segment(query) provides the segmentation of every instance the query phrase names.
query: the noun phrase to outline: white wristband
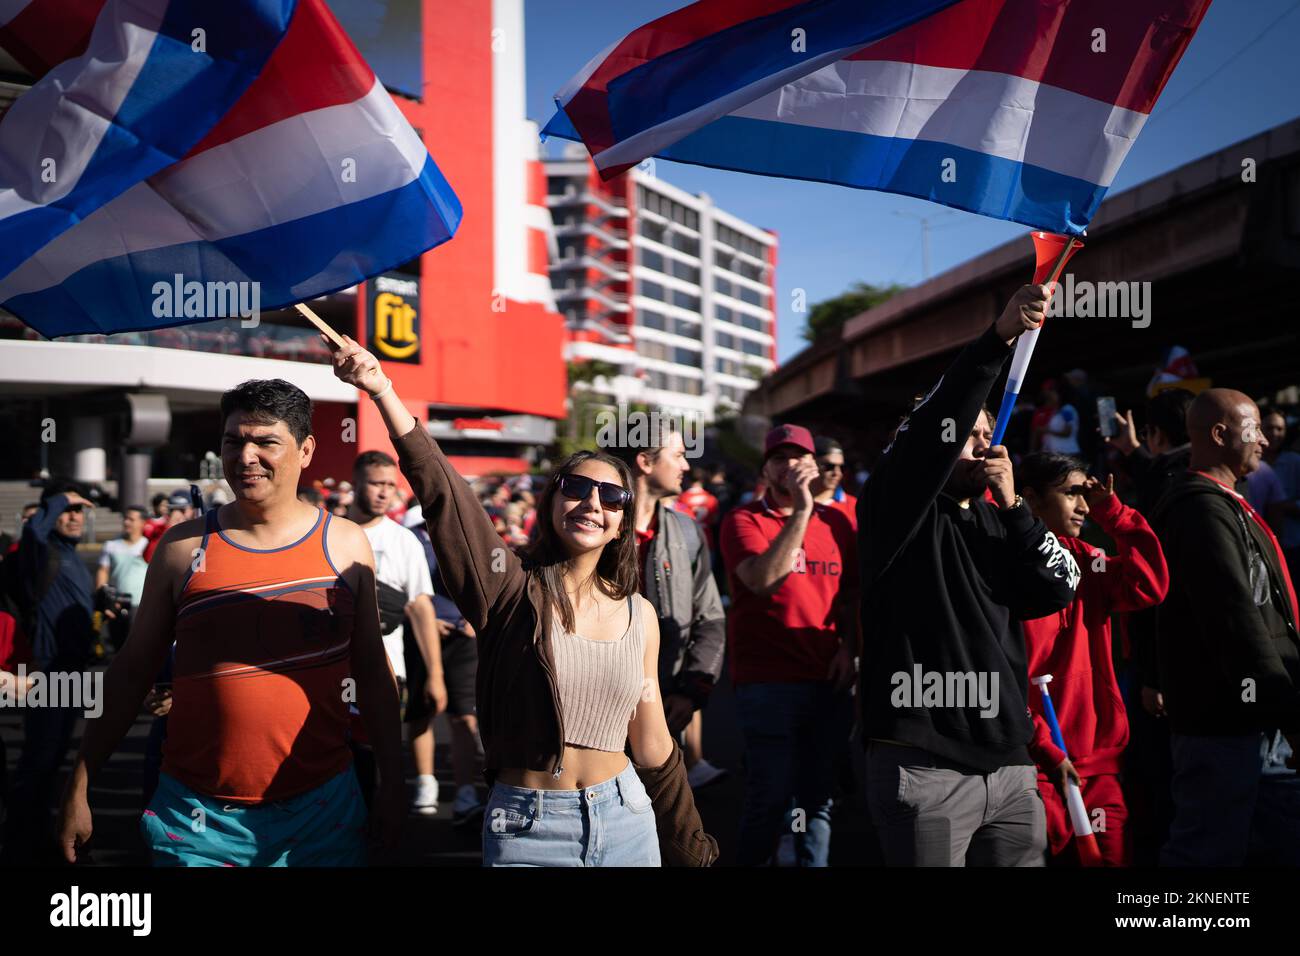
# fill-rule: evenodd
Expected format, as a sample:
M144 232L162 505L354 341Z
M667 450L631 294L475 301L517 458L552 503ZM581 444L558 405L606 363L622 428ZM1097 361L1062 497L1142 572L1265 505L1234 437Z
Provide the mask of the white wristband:
M371 396L373 401L377 401L383 397L391 391L392 391L392 382L390 377L386 386L380 393Z

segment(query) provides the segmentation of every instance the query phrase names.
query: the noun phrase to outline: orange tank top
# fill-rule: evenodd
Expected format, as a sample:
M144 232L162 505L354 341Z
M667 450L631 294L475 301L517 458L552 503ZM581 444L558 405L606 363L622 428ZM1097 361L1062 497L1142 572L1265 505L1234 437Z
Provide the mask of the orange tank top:
M322 510L310 532L292 545L270 550L249 549L225 537L214 509L208 512L200 559L197 555L181 591L176 620L173 701L161 770L197 792L240 804L283 800L322 785L351 764L345 682L351 676L350 649L355 609L354 595L331 561L327 549L330 516Z

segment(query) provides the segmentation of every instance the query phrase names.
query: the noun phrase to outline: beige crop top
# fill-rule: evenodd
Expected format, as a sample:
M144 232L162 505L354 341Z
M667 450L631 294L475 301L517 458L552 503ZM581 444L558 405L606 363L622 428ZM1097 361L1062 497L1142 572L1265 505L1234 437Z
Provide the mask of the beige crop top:
M640 700L644 683L644 630L642 614L634 595L628 599L629 625L620 639L613 641L594 640L566 632L552 611L550 630L566 744L622 753L628 736L628 725Z

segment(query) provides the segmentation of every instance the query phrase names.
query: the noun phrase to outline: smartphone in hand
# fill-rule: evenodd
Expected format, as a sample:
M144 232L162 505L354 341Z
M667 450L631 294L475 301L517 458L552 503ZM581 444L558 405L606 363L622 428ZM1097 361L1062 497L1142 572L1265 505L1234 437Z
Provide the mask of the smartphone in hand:
M1117 408L1115 398L1111 396L1101 396L1096 401L1100 435L1106 438L1115 437L1118 433L1118 424L1116 420Z

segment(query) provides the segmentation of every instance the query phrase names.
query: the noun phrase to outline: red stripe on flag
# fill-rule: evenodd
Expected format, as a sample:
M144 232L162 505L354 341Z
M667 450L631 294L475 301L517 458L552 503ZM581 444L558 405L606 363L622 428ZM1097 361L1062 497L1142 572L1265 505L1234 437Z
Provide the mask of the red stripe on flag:
M1043 83L1135 111L1149 113L1210 4L1210 0L1090 0L1086 3L1045 3L1041 0L964 0L849 56L850 60L906 62L935 67L1003 73ZM1104 30L1105 52L1094 52L1095 30Z
M342 28L320 0L300 0L285 35L258 76L232 108L190 152L190 156L301 113L354 102L368 93L375 83L375 76Z
M34 0L0 30L0 46L23 67L39 79L61 62L79 56L85 52L96 20L106 0Z
M632 31L616 45L563 108L576 129L580 131L591 153L595 154L614 144L606 94L610 82L653 59L686 47L699 40L742 23L804 4L808 0L699 0L693 4L665 15Z

